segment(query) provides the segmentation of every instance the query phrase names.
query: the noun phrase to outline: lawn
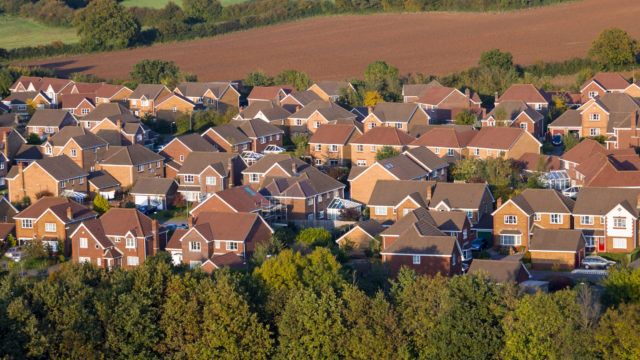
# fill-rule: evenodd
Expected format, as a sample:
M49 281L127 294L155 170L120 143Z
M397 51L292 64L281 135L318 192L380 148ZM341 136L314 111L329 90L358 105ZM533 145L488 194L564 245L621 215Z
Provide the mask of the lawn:
M65 43L73 43L79 41L74 28L53 27L36 22L29 19L14 16L0 15L0 47L8 49L19 47L41 45L49 44L55 41L61 41Z
M136 6L137 7L161 8L165 6L165 5L172 0L126 0L122 2L122 5L130 7ZM246 0L220 0L222 5L230 5L243 2ZM175 4L182 6L182 0L173 0Z

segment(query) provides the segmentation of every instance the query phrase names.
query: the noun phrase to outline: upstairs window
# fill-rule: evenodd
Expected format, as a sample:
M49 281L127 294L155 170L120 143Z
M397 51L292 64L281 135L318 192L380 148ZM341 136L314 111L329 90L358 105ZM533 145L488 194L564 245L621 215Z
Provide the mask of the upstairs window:
M185 183L193 183L194 181L194 176L192 175L184 175L183 178Z
M562 224L563 222L563 220L561 214L550 214L550 223L553 224Z
M33 220L31 219L23 219L21 224L23 229L29 229L33 228Z
M504 218L504 224L517 224L517 217L514 215L505 215Z
M626 220L628 220L624 217L614 217L613 220L613 227L616 229L626 229Z
M192 241L193 242L189 242L189 250L193 252L200 252L201 250L201 244L200 242Z

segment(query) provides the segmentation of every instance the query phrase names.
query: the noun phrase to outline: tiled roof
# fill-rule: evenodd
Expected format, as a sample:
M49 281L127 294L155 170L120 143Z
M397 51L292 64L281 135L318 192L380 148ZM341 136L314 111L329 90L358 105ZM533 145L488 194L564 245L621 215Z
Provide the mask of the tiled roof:
M27 126L54 127L60 127L65 119L74 118L68 111L61 109L37 109L32 116Z
M111 208L99 218L100 219L106 235L119 236L125 236L129 231L136 237L145 237L151 235L153 230L153 220L136 209L134 208Z
M133 145L125 146L123 147L110 149L110 152L101 163L111 165L129 165L133 166L137 165L146 164L152 162L163 161L164 159L162 156L154 152L139 144L135 144Z
M408 145L416 139L401 130L394 127L384 127L380 126L369 130L355 141L353 143L357 144L374 145L380 145L399 146Z
M173 179L165 178L155 178L143 177L138 179L130 191L130 194L158 195L170 195L175 192L177 188L177 184Z
M504 127L482 127L468 144L469 147L473 147L490 149L509 150L521 136L526 136L526 131L520 128Z
M443 147L444 148L465 148L471 140L475 136L476 132L475 130L464 130L449 126L436 126L431 128L424 133L417 139L410 144L416 146Z
M537 88L532 84L514 84L509 87L497 101L501 103L505 101L522 101L526 103L548 103L549 100L544 91Z
M530 241L529 250L534 251L575 251L577 252L584 248L585 243L582 231L578 229L548 229L536 228Z
M352 138L354 134L359 134L356 130L356 126L346 125L334 125L329 124L325 125L321 125L311 137L309 140L309 144L334 144L347 145Z
M200 174L203 170L209 166L212 166L221 176L227 176L230 170L230 166L229 163L238 155L233 153L215 152L190 152L187 156L182 166L179 171L180 174Z
M98 215L95 212L88 208L80 204L66 198L58 197L43 197L16 215L15 218L29 218L33 219L39 217L49 209L59 217L63 222L68 223L77 220L92 218ZM72 218L68 217L67 209L71 209Z
M489 191L487 184L477 183L455 183L437 182L430 204L432 208L444 201L449 207L456 209L478 209L481 205L483 197L486 191Z

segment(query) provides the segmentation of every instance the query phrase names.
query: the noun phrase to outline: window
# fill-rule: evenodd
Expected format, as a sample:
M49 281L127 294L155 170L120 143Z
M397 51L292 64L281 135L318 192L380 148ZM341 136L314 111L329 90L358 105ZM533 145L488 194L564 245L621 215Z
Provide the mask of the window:
M550 223L553 224L562 224L563 222L563 220L561 214L550 214Z
M220 249L221 245L221 242L219 240L215 240L214 243L214 245L216 249Z
M312 206L314 202L314 198L312 197L311 197L307 199L307 204L308 206Z
M79 240L79 244L80 248L88 248L88 239L86 238L81 237Z
M581 224L586 225L592 225L594 224L594 220L593 216L581 216Z
M594 248L595 246L595 237L593 236L585 236L585 247L588 248Z
M323 163L321 159L316 159L315 161L315 165L317 166L321 166Z
M5 166L4 162L0 162L0 170L2 170L6 167Z
M440 149L441 148L437 147L434 149L434 153L436 154L440 154Z
M102 259L101 258L97 258L96 260L96 264L99 268L102 264L102 260L101 262Z
M500 235L500 245L505 246L517 246L521 245L521 236L519 235Z
M280 135L278 134L275 135L275 140L280 140Z
M125 247L129 249L133 249L136 248L136 242L135 238L126 238L126 243Z
M454 149L447 149L447 151L446 155L449 156L454 156Z
M54 132L54 128L52 127L46 127L45 129L45 133L49 134L53 134Z
M193 183L194 181L194 176L189 174L185 175L183 175L184 182L187 183Z
M338 145L333 144L329 146L329 152L334 152L332 153L338 152Z
M121 241L121 237L116 236L114 239L116 243L119 243Z
M162 162L160 161L159 160L156 164L157 169L158 168L162 168L161 167Z
M259 138L260 144L264 144L266 143L266 139L265 137L261 137Z
M403 125L402 127L402 123L396 123L396 128L401 129L402 129Z
M64 180L59 182L59 186L60 188L64 188L65 186L65 182Z
M178 111L177 107L172 107L172 112L175 113Z
M138 266L139 264L139 258L136 256L128 256L127 259L127 265L132 266Z
M149 105L149 101L147 100L141 100L141 106L147 106Z
M375 145L371 145L370 148L370 152L376 152L377 150Z
M192 252L200 252L201 250L201 244L200 242L192 241L193 242L189 242L189 250Z
M627 247L627 239L623 238L614 238L613 241L613 248L616 249L626 249Z
M591 100L592 99L598 96L598 93L595 91L590 91L588 92L588 96Z
M56 229L57 227L55 223L45 223L45 232L56 232Z
M366 160L357 160L357 166L365 166L367 165Z
M598 136L600 133L600 129L598 128L590 128L589 131L590 136Z
M92 124L92 122L86 122L85 124L86 128L91 128Z
M320 144L316 144L315 147L315 151L319 151L318 152L322 150L322 145Z
M83 263L90 263L91 261L90 257L79 257L78 260L78 262L82 264Z
M79 184L83 184L84 182L84 178L79 178L78 181Z
M179 158L182 163L185 159L184 155L180 155Z
M589 120L592 121L599 121L600 119L600 114L596 113L593 113L589 114Z
M543 106L542 104L536 104L535 107L535 109L539 111L542 110Z
M375 215L387 215L387 209L386 207L376 206L375 209Z
M249 181L252 183L258 183L259 181L259 175L254 173L250 174L249 175Z
M143 172L144 170L144 165L138 165L137 168L138 172Z
M206 179L206 185L216 185L216 178L213 176L207 176Z
M71 149L71 157L76 157L77 155L77 151L74 147L74 149Z
M320 127L320 123L319 121L315 121L314 124L314 128L316 128L316 129Z
M50 155L52 155L52 147L50 146L45 146L45 154Z
M452 266L455 266L457 263L457 258L456 256L452 256L451 261Z
M81 110L81 114L83 115L87 115L89 113L89 109L87 108L82 108Z
M226 245L226 250L230 251L234 251L238 250L238 243L234 242L227 242Z
M413 255L412 258L412 264L417 265L419 265L421 260L419 255Z
M527 131L528 127L528 124L526 123L521 123L520 122L519 127L522 129L526 131Z
M302 126L302 119L296 119L295 123L297 127L298 126Z
M534 216L534 221L541 221L541 215L537 213L535 213Z
M468 219L472 219L473 217L473 211L466 211L466 214Z
M356 145L356 151L359 152L363 152L363 150L364 146L362 145Z
M505 215L504 218L504 224L517 224L517 217L514 215Z
M474 151L474 155L479 156L480 152L481 151L477 148L475 148Z
M318 203L322 203L323 199L323 195L318 195L317 197L317 201Z
M616 229L625 229L626 227L626 218L624 217L614 217L613 220L613 227Z
M463 240L466 240L468 236L468 234L467 229L464 229L463 232Z
M33 220L31 219L22 219L22 228L25 229L29 229L33 228Z
M376 126L376 124L372 122L371 121L368 125L368 128L371 129L375 128Z

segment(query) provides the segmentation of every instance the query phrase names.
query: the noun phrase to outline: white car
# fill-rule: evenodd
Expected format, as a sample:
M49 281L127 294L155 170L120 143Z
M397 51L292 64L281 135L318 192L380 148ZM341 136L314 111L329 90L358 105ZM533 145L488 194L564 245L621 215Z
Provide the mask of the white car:
M562 194L568 197L572 198L576 198L579 191L580 191L580 187L570 187L563 190L562 189Z
M281 153L285 151L285 149L276 145L268 145L263 151L264 154L277 154Z
M12 247L7 250L4 255L12 260L17 262L21 260L22 254L21 249L18 247Z

